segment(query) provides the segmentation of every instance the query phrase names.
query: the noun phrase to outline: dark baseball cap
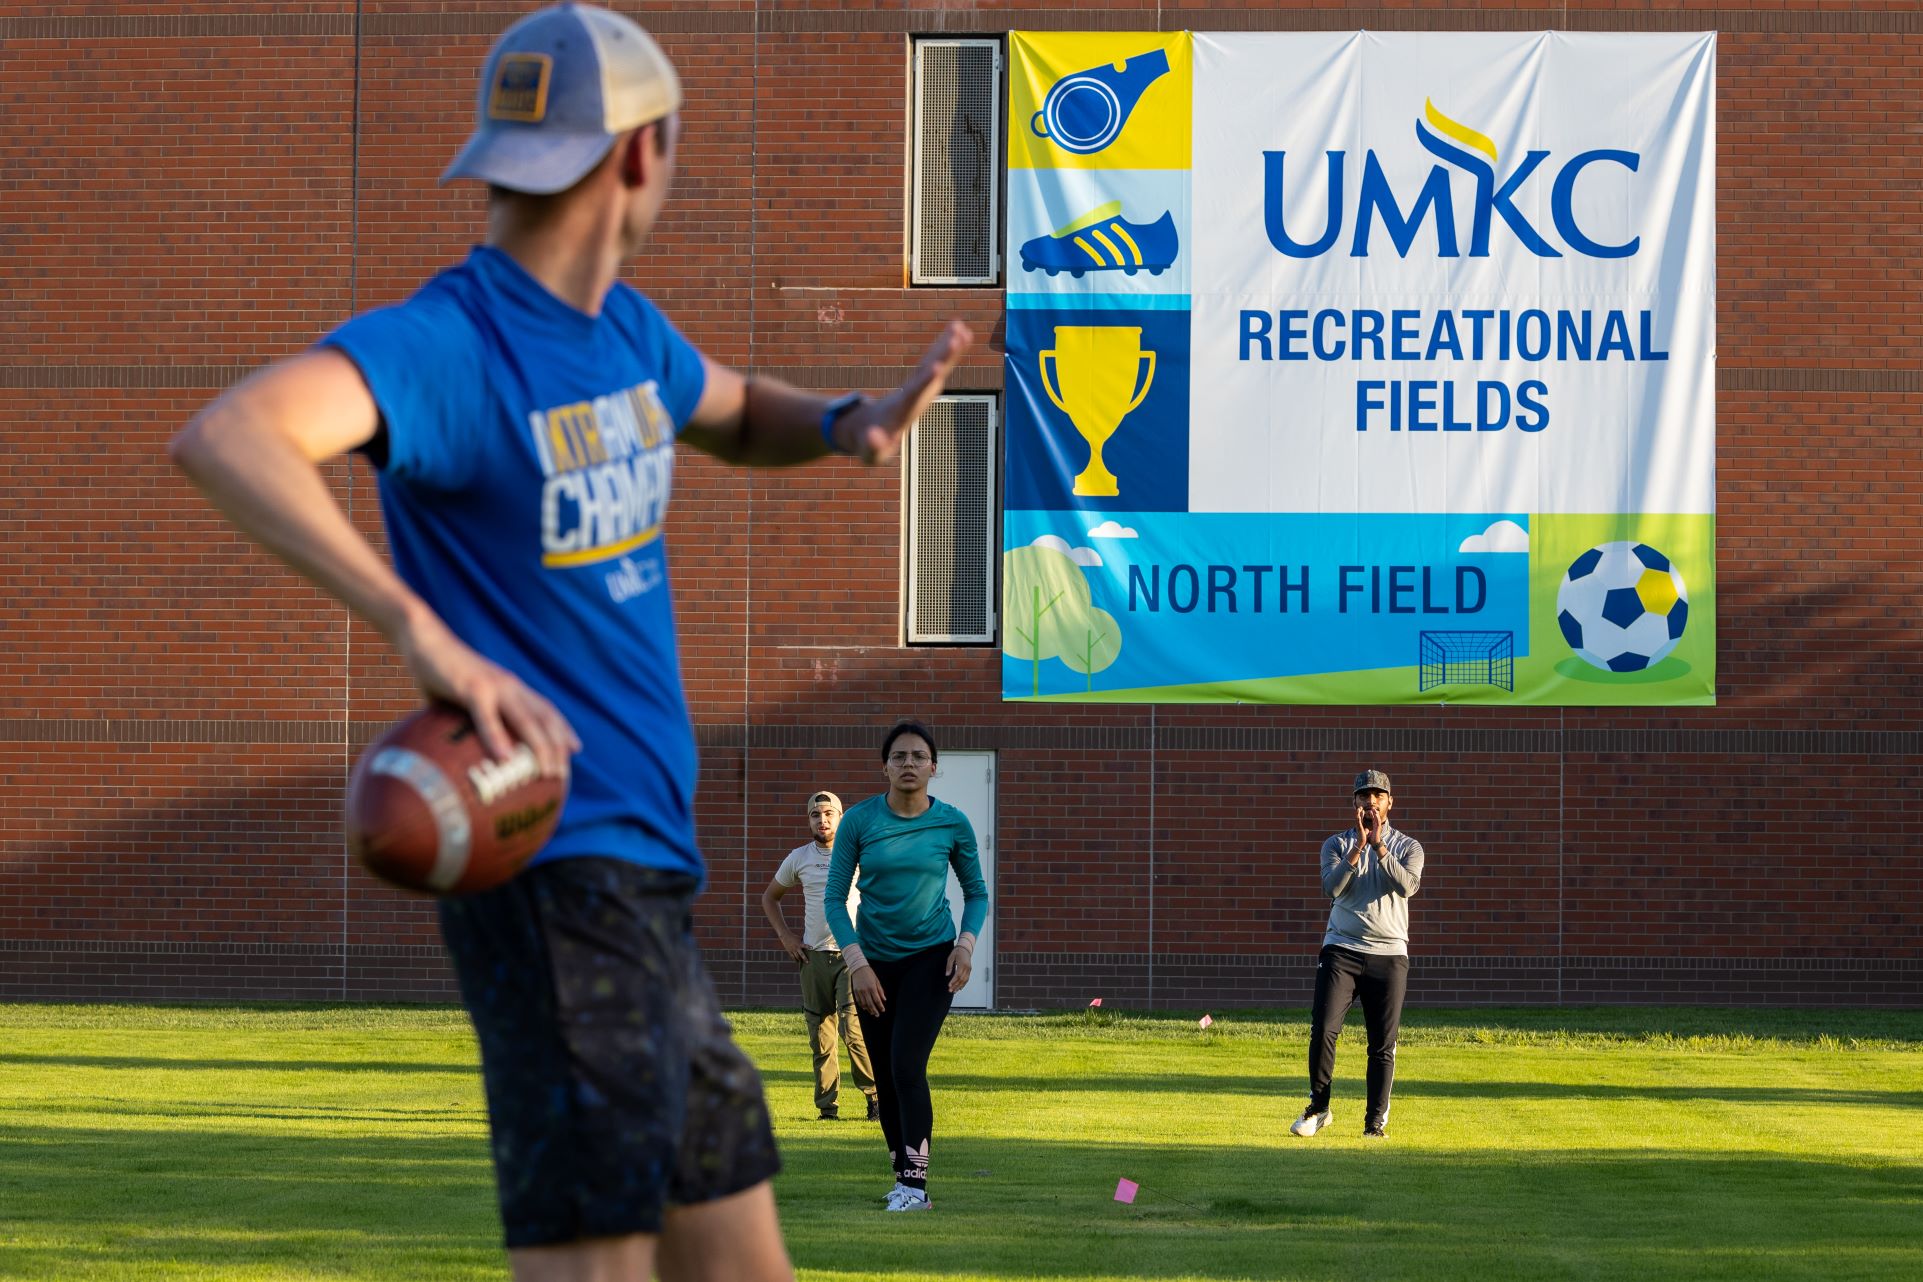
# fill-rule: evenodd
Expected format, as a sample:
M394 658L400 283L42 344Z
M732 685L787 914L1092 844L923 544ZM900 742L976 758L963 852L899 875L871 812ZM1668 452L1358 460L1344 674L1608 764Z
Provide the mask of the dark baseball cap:
M1389 778L1383 771L1371 769L1362 772L1356 776L1352 795L1366 791L1377 791L1392 795L1392 790Z
M673 114L682 104L682 89L673 65L646 31L626 17L592 5L565 3L537 10L511 25L495 42L480 77L476 130L440 179L472 178L526 194L551 194L571 188L608 154L619 134Z

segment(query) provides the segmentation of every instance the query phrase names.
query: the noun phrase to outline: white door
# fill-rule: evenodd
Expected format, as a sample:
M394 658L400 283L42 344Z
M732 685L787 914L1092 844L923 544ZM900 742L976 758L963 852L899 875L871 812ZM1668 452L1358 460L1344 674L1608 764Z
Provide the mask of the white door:
M931 795L962 810L973 826L977 839L981 870L991 898L991 911L979 934L969 983L954 997L953 1008L960 1010L988 1010L993 1008L995 963L993 898L995 889L995 754L991 751L945 751L940 754L938 772L929 789ZM955 921L960 922L963 902L960 886L951 868L948 878L948 896Z

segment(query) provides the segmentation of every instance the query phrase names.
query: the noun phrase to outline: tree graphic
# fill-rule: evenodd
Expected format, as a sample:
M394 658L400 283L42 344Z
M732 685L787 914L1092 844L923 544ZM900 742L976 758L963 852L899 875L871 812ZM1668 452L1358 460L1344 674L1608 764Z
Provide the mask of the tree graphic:
M1120 624L1113 616L1093 605L1086 574L1071 557L1049 546L1031 545L1005 552L1003 617L1007 624L1003 650L1012 657L1033 663L1032 693L1040 695L1040 663L1051 658L1060 658L1070 669L1085 676L1092 691L1092 675L1110 666L1119 655L1122 643Z
M1111 614L1091 606L1088 611L1069 628L1058 620L1055 629L1061 644L1058 650L1059 657L1072 670L1087 677L1086 688L1092 692L1092 675L1109 667L1119 655L1121 647L1120 626Z

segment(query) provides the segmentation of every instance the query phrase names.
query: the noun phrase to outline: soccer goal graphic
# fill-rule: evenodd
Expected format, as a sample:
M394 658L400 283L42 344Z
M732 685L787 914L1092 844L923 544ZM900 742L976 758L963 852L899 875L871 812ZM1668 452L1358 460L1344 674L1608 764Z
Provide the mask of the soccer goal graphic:
M1508 631L1422 631L1419 636L1419 692L1446 684L1486 684L1514 691L1513 633Z

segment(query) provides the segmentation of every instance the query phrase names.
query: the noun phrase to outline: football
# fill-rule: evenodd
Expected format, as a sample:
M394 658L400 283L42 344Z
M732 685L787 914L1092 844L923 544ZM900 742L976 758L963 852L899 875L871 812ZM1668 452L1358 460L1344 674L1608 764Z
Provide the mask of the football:
M398 722L364 749L350 777L345 802L345 836L350 851L374 876L404 889L438 895L473 893L500 885L514 876L551 838L566 799L567 779L542 777L532 748L520 743L505 762L490 759L471 719L463 709L435 703Z
M1617 541L1593 547L1575 560L1562 578L1557 595L1558 623L1565 640L1580 658L1601 670L1618 673L1641 671L1657 664L1675 649L1687 626L1689 606L1685 581L1665 554L1645 544Z

